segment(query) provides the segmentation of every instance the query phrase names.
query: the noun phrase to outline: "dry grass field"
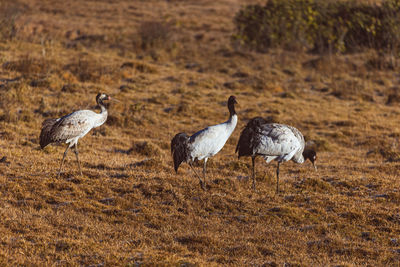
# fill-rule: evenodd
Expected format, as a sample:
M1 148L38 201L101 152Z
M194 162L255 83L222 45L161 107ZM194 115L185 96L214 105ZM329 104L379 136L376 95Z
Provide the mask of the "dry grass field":
M225 265L244 266L400 266L400 126L400 68L396 59L369 51L353 54L320 56L303 52L274 49L262 54L236 48L229 40L234 30L233 17L244 4L264 1L210 0L89 1L27 0L12 1L1 0L0 10L6 19L0 19L0 265L44 266L138 266L142 265L205 266ZM309 161L301 165L290 162L281 165L281 194L275 194L275 162L268 164L257 158L257 191L251 189L250 158L238 159L234 152L242 127L254 116L268 117L272 121L293 125L302 131L307 140L314 140L318 153L318 171L314 171ZM177 132L193 133L207 126L225 121L229 116L225 101L234 94L240 104L236 108L239 118L238 126L221 152L208 161L207 191L202 191L194 174L186 163L175 174L170 153L170 141ZM61 177L57 180L57 172L65 145L52 145L40 150L38 139L43 119L59 117L79 109L96 109L95 97L98 92L104 92L122 102L108 102L109 118L104 125L93 130L78 142L83 175L79 175L74 153L69 153ZM201 171L202 163L194 165Z

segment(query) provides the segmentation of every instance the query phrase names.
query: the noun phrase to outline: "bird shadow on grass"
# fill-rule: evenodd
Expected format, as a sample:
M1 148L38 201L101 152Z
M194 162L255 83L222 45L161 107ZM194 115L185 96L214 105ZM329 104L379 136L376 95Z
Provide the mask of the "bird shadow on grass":
M125 164L121 166L118 166L114 167L108 166L102 163L101 164L97 164L85 163L85 167L94 170L113 172L116 172L114 173L108 173L107 176L111 178L123 179L128 178L131 176L125 172L132 169L137 168L152 168L156 166L158 166L159 168L160 163L157 159L151 158L145 158L145 159L138 161L133 162L129 164ZM93 178L100 178L100 174L98 173L92 173L84 172L88 177Z
M126 169L126 168L121 166L117 167L112 167L108 166L103 163L98 164L84 163L85 167L92 169L100 170L115 171L122 171Z
M112 174L111 173L110 178L123 179L129 178L130 176L126 174L120 173L116 173L118 174Z
M8 157L4 156L0 159L0 163L8 166L11 162L7 160L7 158Z
M129 164L124 164L126 165L114 167L108 166L102 163L98 164L85 163L85 167L93 169L101 170L114 171L124 171L130 168L144 166L149 166L157 163L155 159L151 158L147 158L140 161L133 162Z
M115 149L114 152L116 153L120 153L130 155L133 151L135 149L131 148L126 150L122 149Z

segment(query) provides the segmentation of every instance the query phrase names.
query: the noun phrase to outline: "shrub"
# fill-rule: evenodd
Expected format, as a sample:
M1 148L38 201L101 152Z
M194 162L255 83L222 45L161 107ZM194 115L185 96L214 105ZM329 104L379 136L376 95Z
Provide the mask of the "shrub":
M44 76L53 71L55 63L47 60L41 57L33 57L27 54L14 61L5 62L2 67L7 70L10 70L20 72L24 77L39 75Z
M380 5L361 3L353 1L339 1L341 2L318 0L268 0L265 6L255 5L248 5L238 12L235 17L236 32L233 36L233 40L252 49L263 52L272 47L281 46L285 48L299 48L319 52L333 51L346 52L358 51L363 48L371 48L393 52L397 52L400 45L400 0L386 0Z
M157 21L146 21L141 23L138 30L138 34L141 40L141 47L143 50L165 46L165 45L170 39L172 32L172 28L169 24Z
M292 0L269 0L264 7L257 5L250 5L239 11L235 18L237 33L234 37L255 49L259 51L265 51L265 49L279 45L290 46L302 43L306 46L312 41L306 33L311 32L310 28L315 27L315 11L313 7L313 0L302 0L298 1Z
M0 1L0 41L8 40L14 38L16 34L16 26L15 22L18 17L22 12L24 8L18 1L1 0L3 1Z
M116 70L113 66L107 66L103 65L95 59L89 58L79 58L75 61L65 66L64 70L71 72L79 81L84 82L98 82L103 76L115 74Z

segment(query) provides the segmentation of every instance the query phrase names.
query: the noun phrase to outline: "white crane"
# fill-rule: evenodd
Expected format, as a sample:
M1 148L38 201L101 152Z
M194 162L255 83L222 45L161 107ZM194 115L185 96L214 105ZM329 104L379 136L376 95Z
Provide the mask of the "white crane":
M275 159L278 163L276 172L277 178L276 192L279 193L279 169L280 163L291 160L297 163L302 163L308 159L311 161L316 171L316 167L315 163L317 158L315 150L307 147L305 150L305 141L303 136L299 130L291 126L274 123L269 123L264 119L260 117L255 117L249 121L241 133L236 149L239 154L238 157L245 156L252 156L252 162L253 189L255 189L255 160L256 156L262 156L267 163L268 163Z
M187 162L199 179L201 188L205 190L204 186L206 174L206 164L208 159L218 153L223 147L237 125L238 118L235 109L235 104L237 104L236 98L230 95L227 105L230 113L230 117L227 121L217 125L211 126L197 132L190 137L185 133L179 133L175 135L171 142L171 152L173 156L175 172L178 172L179 165L183 162ZM203 160L204 158L203 175L204 183L191 164L195 160Z
M58 178L60 176L61 170L66 156L69 149L74 146L75 153L80 173L82 175L81 167L79 161L77 144L79 139L86 135L91 129L101 126L106 121L108 114L106 107L104 105L103 100L108 100L112 99L107 95L100 92L96 97L96 103L101 107L101 112L97 113L90 110L79 110L57 119L48 119L43 122L40 137L40 145L42 149L51 143L55 143L64 142L68 144L63 156L58 174Z

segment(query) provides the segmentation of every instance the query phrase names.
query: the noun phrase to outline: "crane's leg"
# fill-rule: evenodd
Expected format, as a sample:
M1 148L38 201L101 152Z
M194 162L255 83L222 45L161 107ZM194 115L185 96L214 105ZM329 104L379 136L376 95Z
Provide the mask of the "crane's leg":
M279 192L279 171L280 163L278 160L277 171L276 169L277 179L276 194L280 193Z
M192 169L198 178L200 182L200 185L203 190L205 190L205 188L203 182L200 177L197 173L192 165L191 161L190 163L189 161L189 165Z
M65 158L70 147L69 148L69 144L68 144L66 149L63 155L63 156L60 166L58 173L58 176L57 176L59 179L61 171Z
M255 178L255 158L253 155L252 160L252 171L253 183L252 187L254 191L256 189Z
M205 185L206 183L206 165L208 158L206 158L204 159L203 174L203 179Z
M77 146L77 142L74 147L75 147L74 151L76 156L77 161L79 170L81 176L83 176L81 169L80 162L79 163L79 158L78 154L79 154Z

